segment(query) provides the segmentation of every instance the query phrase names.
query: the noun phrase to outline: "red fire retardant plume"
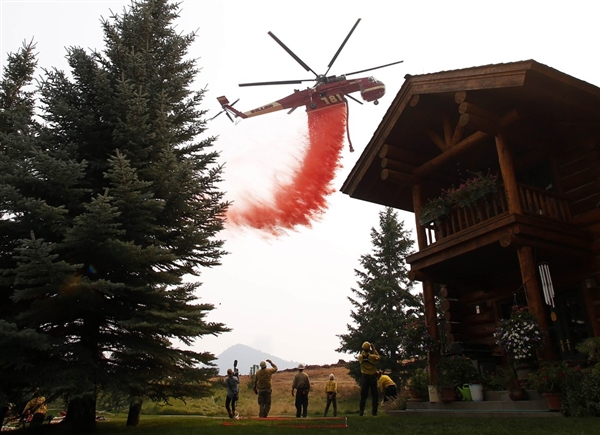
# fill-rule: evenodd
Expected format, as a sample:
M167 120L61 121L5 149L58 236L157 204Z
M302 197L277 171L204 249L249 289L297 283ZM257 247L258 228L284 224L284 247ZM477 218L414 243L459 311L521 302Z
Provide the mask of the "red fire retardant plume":
M326 197L334 191L331 183L340 164L339 159L343 148L346 125L346 106L342 104L330 108L308 113L309 142L307 151L301 164L294 172L289 183L275 185L274 196L270 203L257 203L238 209L234 205L227 214L228 224L250 227L266 231L274 235L280 235L286 230L302 225L310 227L312 221L319 218L327 207Z

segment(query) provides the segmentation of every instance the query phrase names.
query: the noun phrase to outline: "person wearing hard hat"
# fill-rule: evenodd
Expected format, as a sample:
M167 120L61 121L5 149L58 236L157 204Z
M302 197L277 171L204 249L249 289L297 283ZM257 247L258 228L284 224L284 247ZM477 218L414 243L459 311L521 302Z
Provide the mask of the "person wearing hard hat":
M330 374L328 380L325 385L325 391L327 396L327 400L325 409L324 413L324 417L327 417L328 411L331 404L333 404L333 416L336 417L337 415L337 402L336 398L337 394L337 389L338 389L334 374Z
M293 380L291 393L294 397L294 389L296 389L295 408L296 406L296 418L302 417L307 418L308 394L310 390L310 381L308 375L304 372L305 366L301 363L297 366L298 371L295 375Z
M378 400L379 399L377 381L377 365L380 359L380 357L373 344L365 341L362 346L362 350L358 356L358 360L360 364L362 377L361 382L361 389L359 415L363 416L367 398L370 391L372 402L372 415L377 416Z
M277 372L277 367L269 358L265 361L260 361L260 369L255 374L254 392L258 394L259 418L266 418L270 410L271 406L272 382L271 380L273 373ZM267 369L266 362L270 363L271 367Z
M377 373L378 383L378 387L381 392L383 396L383 402L385 402L396 399L398 395L396 383L387 375L385 373L384 375L380 369Z

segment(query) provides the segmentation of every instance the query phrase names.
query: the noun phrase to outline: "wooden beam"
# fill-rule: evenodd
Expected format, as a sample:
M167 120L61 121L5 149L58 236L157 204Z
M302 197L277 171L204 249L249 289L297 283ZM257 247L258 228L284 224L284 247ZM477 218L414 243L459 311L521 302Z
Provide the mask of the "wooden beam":
M473 115L490 120L490 122L498 122L500 116L497 114L474 104L468 102L464 102L459 105L458 110L459 114L469 114Z
M466 91L459 91L455 93L455 97L454 98L456 103L459 104L464 103L462 102L466 101L467 93Z
M457 123L454 130L451 140L452 146L456 145L462 138L463 137L464 127L458 123Z
M532 248L528 246L524 246L517 250L523 286L524 286L528 305L532 314L536 317L541 328L546 335L545 346L540 353L544 359L549 359L553 356L553 352L548 334L548 323L542 297L542 291L537 276L537 271Z
M434 171L445 164L452 159L465 152L478 143L489 136L487 133L480 132L476 132L463 140L443 153L439 155L418 167L414 172L414 176L421 177Z
M418 217L420 213L422 207L423 201L421 188L421 184L417 182L412 187L413 206L415 219L415 227L417 235L417 240L419 249L424 249L427 245L427 234L424 226L420 224ZM425 277L423 276L419 281L424 281ZM410 274L412 271L409 271L409 279L413 280L415 279L410 278ZM418 271L414 271L416 273Z
M520 200L518 187L516 178L514 162L512 150L502 134L495 137L498 158L505 190L509 211L511 213L522 214L523 212Z
M420 281L422 282L428 279L428 275L418 270L410 270L407 275L410 280L413 281ZM420 243L418 248L422 249Z
M427 280L423 282L423 296L425 315L427 330L430 336L435 342L439 342L439 334L437 326L437 314L435 302L434 282L431 280ZM428 353L428 366L430 381L431 384L435 385L436 381L437 366L440 356L439 350Z
M485 132L489 134L494 134L500 129L497 123L488 119L472 114L465 113L460 115L458 124L464 127L468 127L477 131L481 131Z
M447 144L437 133L432 130L427 130L426 133L427 135L442 152L446 151L449 148Z
M405 163L416 166L422 165L421 164L428 159L427 158L417 153L404 149L396 147L386 144L384 144L381 148L378 155L382 159L387 158Z
M444 134L445 146L446 144L446 149L452 146L452 139L454 130L450 121L450 119L445 113L442 117Z
M563 244L559 244L546 241L540 238L531 239L522 237L511 233L506 233L499 237L499 244L504 248L518 249L522 247L527 246L534 248L541 252L550 253L556 256L574 258L584 258L589 256L589 252L574 246L567 246Z
M381 159L381 167L384 168L390 169L401 172L407 173L411 173L414 171L415 167L411 165L401 162L387 158Z
M389 169L383 169L381 172L381 179L384 181L389 181L393 182L397 184L409 185L415 182L415 178L412 175Z

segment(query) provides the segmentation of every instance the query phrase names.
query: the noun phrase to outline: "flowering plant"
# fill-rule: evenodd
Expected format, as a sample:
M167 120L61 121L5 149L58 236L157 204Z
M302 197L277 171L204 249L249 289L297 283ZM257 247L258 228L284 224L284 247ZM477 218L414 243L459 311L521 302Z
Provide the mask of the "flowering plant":
M539 369L529 374L528 382L529 386L537 390L541 393L558 393L563 391L566 385L569 374L576 371L575 369L570 367L565 361L557 361L553 362L543 362Z
M408 323L404 329L403 358L413 358L426 357L428 352L431 352L437 349L437 343L431 336L428 331L424 319L416 319Z
M437 382L439 387L450 386L461 386L466 383L477 383L481 382L481 376L474 364L472 360L464 355L453 355L442 358L439 362L437 368Z
M510 319L501 319L498 327L494 335L497 343L507 354L510 359L515 363L528 361L534 358L535 352L543 347L544 343L544 336L537 320L530 311L528 307L523 307L513 306Z
M419 220L421 224L425 224L431 222L440 217L448 213L450 209L452 204L445 195L441 195L443 196L432 198L425 204L422 207L419 214Z
M423 205L419 213L419 220L421 224L426 224L448 213L451 207L455 204L464 207L475 202L488 194L497 192L498 188L498 179L497 175L491 174L488 169L487 175L481 172L475 172L473 177L462 181L458 187L452 187L448 189L442 190L441 195L431 199Z
M489 173L489 170L488 173L476 172L474 177L462 181L458 187L452 187L444 192L447 198L451 203L455 203L463 207L473 203L478 199L490 193L493 193L497 191L497 176Z

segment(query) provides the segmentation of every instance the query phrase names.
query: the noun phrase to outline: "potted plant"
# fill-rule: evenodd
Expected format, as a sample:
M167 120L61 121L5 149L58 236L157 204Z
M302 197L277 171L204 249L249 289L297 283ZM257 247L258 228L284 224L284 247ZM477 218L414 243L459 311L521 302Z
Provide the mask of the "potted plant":
M569 374L573 369L564 361L547 361L541 363L539 369L532 372L529 376L529 384L531 388L535 389L545 397L548 403L550 411L559 411L561 408L561 395L565 388Z
M437 376L437 380L442 402L448 402L454 400L457 387L465 388L464 386L476 379L480 379L479 373L471 359L463 355L452 355L441 358L437 368L438 372Z
M409 401L423 401L428 394L429 377L426 369L420 367L415 369L412 375L407 382L407 388L409 392L410 396Z
M488 389L499 390L506 390L510 399L514 401L526 400L528 396L526 390L519 380L513 367L509 365L497 367L495 372L487 376L486 382Z
M537 320L530 311L528 307L520 307L515 305L512 309L511 315L509 319L501 319L494 335L498 345L505 353L517 372L517 377L523 383L527 383L528 369L526 374L519 374L520 367L524 365L528 368L535 360L536 352L544 346L544 334Z

